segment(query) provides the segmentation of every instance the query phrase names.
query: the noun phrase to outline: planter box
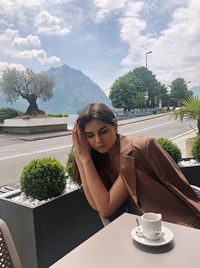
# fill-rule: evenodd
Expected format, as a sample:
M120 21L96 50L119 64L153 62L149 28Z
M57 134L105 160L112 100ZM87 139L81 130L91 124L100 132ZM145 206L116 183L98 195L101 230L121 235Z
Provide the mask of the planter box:
M20 133L24 134L37 133L41 133L55 131L66 131L67 129L67 117L56 118L54 117L50 117L48 118L40 118L20 119L5 119L2 127L3 131L10 133Z
M11 194L6 197L0 198L0 217L7 223L10 230L22 263L24 268L44 268L48 267L80 244L101 229L103 226L102 222L99 216L89 205L81 189L71 192L60 196L46 203L33 208L14 202L10 199L18 194Z
M184 175L190 184L195 185L200 187L200 165L196 165L192 166L180 167L181 170ZM181 159L186 161L192 159L190 158L183 158L185 159Z

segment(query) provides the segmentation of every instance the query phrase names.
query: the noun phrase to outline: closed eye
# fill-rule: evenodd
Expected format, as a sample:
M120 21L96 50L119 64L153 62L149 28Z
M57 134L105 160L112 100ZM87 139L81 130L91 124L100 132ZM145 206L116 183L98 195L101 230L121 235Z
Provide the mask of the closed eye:
M95 135L93 134L85 133L85 135L87 138L91 138Z
M99 134L104 134L108 132L108 131L107 127L106 129L101 130L100 129Z
M109 130L107 126L104 126L104 127L99 130L98 129L98 134L106 134L108 131ZM95 134L92 132L85 132L85 136L88 138L90 138L94 137Z

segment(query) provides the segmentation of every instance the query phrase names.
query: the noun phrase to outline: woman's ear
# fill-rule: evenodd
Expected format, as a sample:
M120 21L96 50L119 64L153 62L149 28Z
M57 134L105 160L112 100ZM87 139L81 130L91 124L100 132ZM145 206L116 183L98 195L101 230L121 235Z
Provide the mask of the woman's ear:
M118 134L118 125L117 121L114 125L114 129L116 134Z

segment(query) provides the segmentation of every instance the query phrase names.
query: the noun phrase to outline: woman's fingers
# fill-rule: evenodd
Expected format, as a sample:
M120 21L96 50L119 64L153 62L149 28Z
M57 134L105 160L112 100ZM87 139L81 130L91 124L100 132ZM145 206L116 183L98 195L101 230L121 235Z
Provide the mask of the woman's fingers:
M77 131L77 135L79 140L82 141L83 135L80 129L80 126L78 122L76 127Z
M75 153L77 154L79 159L80 159L86 156L90 153L90 150L88 142L85 136L81 130L79 124L76 124L73 130L72 134L74 146Z
M76 127L72 130L72 134L73 142L75 146L76 148L77 146L78 140L78 136Z

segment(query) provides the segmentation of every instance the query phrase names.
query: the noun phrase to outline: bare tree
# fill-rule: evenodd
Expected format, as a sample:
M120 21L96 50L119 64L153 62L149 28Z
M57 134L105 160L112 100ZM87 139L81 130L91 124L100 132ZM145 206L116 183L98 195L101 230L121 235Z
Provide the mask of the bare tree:
M21 97L29 102L29 106L25 114L31 115L44 114L44 112L38 108L37 101L38 98L45 102L51 99L53 95L54 78L50 76L45 73L39 73L37 74L27 67L25 71L18 70L15 68L6 68L2 73L2 81L1 83L2 91L7 101L12 103Z

